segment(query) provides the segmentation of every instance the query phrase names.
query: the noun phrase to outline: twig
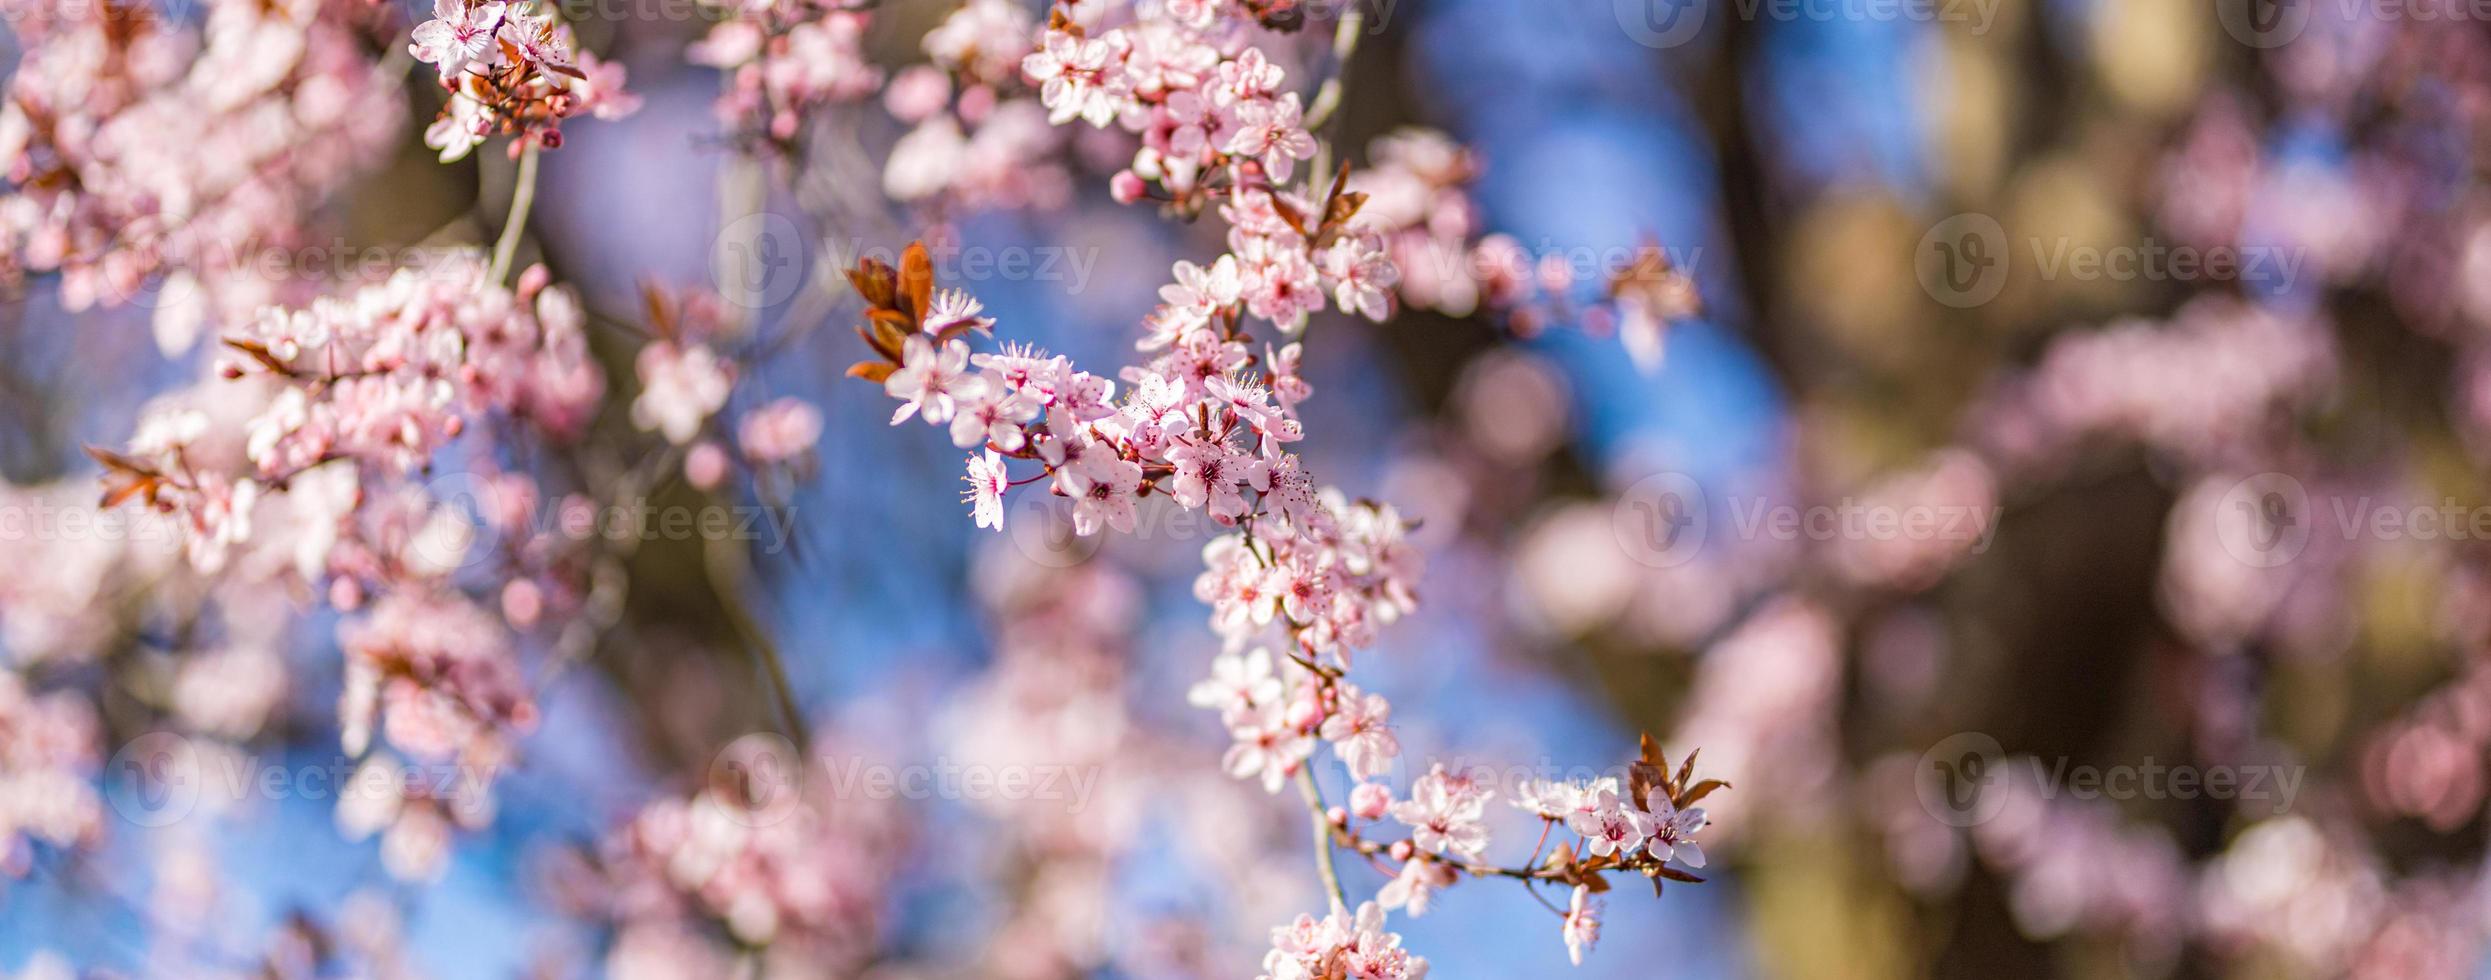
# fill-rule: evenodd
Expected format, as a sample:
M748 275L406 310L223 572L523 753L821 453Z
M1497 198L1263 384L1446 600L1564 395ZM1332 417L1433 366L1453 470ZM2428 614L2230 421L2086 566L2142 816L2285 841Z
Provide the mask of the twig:
M1297 784L1309 810L1318 871L1327 889L1332 908L1336 912L1345 912L1347 908L1345 893L1337 874L1333 859L1333 830L1318 789L1311 774L1311 764L1301 763L1296 774Z
M532 141L522 150L510 205L509 215L502 228L494 250L489 276L497 284L506 278L531 212L537 182L539 147Z

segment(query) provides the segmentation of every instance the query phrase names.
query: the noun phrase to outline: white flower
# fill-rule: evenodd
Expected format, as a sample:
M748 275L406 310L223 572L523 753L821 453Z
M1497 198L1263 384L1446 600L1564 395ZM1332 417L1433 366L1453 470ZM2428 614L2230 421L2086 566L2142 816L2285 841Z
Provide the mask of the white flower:
M1569 959L1576 966L1581 966L1583 955L1595 945L1599 937L1600 927L1601 903L1589 899L1589 886L1577 885L1572 893L1569 910L1562 926L1562 936L1568 948Z
M1258 647L1244 654L1224 653L1213 659L1211 677L1193 684L1188 693L1188 702L1197 707L1219 710L1225 715L1247 709L1256 705L1277 702L1282 692L1282 684L1273 672L1273 659L1269 649Z
M886 393L905 402L893 415L892 424L896 425L913 415L921 413L928 423L942 424L953 418L955 410L954 389L963 385L969 354L967 345L956 341L946 344L938 351L931 340L923 336L909 336L904 343L901 367L885 380Z
M1455 882L1455 873L1451 868L1423 857L1411 857L1396 878L1377 893L1377 902L1386 909L1406 908L1413 917L1425 914L1434 891L1450 886Z
M971 504L976 526L1002 529L1004 517L1002 498L1009 486L1009 479L1003 458L991 449L981 455L967 458L967 473L963 479L970 485L962 494L964 502Z

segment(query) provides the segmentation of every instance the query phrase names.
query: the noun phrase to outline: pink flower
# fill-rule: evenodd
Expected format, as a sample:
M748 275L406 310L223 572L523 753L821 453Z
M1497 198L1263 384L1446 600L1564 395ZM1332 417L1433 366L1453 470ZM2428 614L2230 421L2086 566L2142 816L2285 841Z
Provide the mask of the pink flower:
M1370 821L1380 819L1388 813L1393 801L1388 787L1381 783L1361 783L1350 793L1350 811L1361 819Z
M1412 842L1422 850L1450 854L1469 861L1479 860L1488 840L1487 830L1482 822L1484 814L1483 797L1470 787L1453 779L1440 762L1413 784L1409 799L1394 805L1391 811L1393 818L1413 828Z
M994 323L993 318L982 316L982 304L963 290L945 289L934 294L930 308L926 311L921 326L925 333L932 334L954 328L962 328L984 334L989 333Z
M643 387L631 408L633 423L641 429L661 432L671 442L678 445L690 443L705 421L723 407L733 386L733 365L722 362L703 344L684 347L669 341L657 341L643 348L636 363Z
M990 443L1006 452L1018 452L1026 441L1023 425L1037 417L1039 409L1036 403L1019 391L1008 389L991 374L965 379L955 387L954 399L957 409L951 420L950 433L955 446L966 449Z
M1135 504L1142 475L1141 466L1122 458L1106 442L1090 441L1083 445L1079 453L1057 464L1055 487L1074 501L1073 521L1076 533L1085 536L1097 533L1103 524L1129 534L1134 529L1136 518Z
M991 449L978 456L970 456L967 461L967 475L963 478L969 485L962 495L964 501L971 504L976 526L1002 530L1004 518L1002 499L1010 485L1004 459Z
M411 51L419 61L436 64L441 78L447 79L462 72L472 65L489 69L499 64L500 56L496 39L506 7L503 2L485 2L469 8L463 0L435 0L435 18L413 29Z
M1237 130L1222 150L1234 155L1258 159L1274 183L1285 183L1293 176L1295 161L1310 159L1315 155L1316 141L1300 126L1301 108L1297 94L1291 91L1272 101L1260 99L1238 103L1235 110Z
M1241 713L1260 704L1277 703L1282 693L1282 684L1273 672L1273 658L1268 649L1259 647L1246 654L1224 653L1213 659L1211 677L1192 685L1188 692L1188 702L1197 707L1219 710L1225 716Z
M1267 792L1276 793L1284 782L1311 753L1315 741L1285 720L1285 703L1274 700L1239 712L1229 725L1235 741L1223 758L1222 767L1234 779L1259 779Z
M1336 712L1324 721L1321 737L1333 743L1335 751L1354 777L1363 780L1380 776L1389 771L1392 759L1399 755L1399 743L1389 729L1390 707L1384 696L1370 693L1362 694L1353 686L1343 683L1339 685L1340 703Z
M1580 967L1585 953L1591 949L1599 938L1602 903L1590 899L1588 886L1578 884L1572 892L1570 904L1561 932L1572 964Z
M1207 508L1212 516L1224 523L1232 523L1253 509L1239 491L1240 485L1251 485L1259 492L1270 487L1268 464L1261 459L1241 453L1225 442L1209 442L1189 438L1180 441L1165 454L1177 472L1170 488L1178 504L1191 508Z
M1372 242L1359 236L1345 235L1321 254L1321 268L1334 282L1334 299L1339 309L1346 313L1356 313L1381 323L1390 316L1391 288L1400 281L1398 271L1383 251Z
M977 386L975 380L964 378L970 352L966 344L956 341L945 344L938 352L930 338L912 335L904 343L901 366L885 382L886 393L905 402L893 415L891 424L896 425L913 415L921 414L928 423L940 424L950 421L955 413L954 389Z
M746 414L738 425L739 444L748 458L761 463L786 462L812 450L822 434L823 420L818 410L799 399L782 398Z
M1654 822L1651 816L1629 806L1619 805L1613 798L1610 805L1588 818L1589 829L1584 835L1587 852L1595 856L1628 855L1641 847L1653 834Z
M1082 39L1064 31L1048 31L1042 46L1023 60L1022 69L1029 80L1040 85L1042 103L1050 110L1050 122L1058 126L1079 118L1096 127L1103 127L1117 115L1126 97L1123 80L1108 71L1115 54L1106 39Z
M1339 976L1361 980L1421 980L1427 975L1428 961L1401 948L1401 936L1384 931L1385 911L1377 902L1366 902L1353 913L1338 909L1322 921L1303 914L1292 924L1272 930L1272 948L1266 955L1260 980L1322 980Z
M1675 860L1689 868L1704 868L1707 859L1701 847L1692 840L1693 835L1707 826L1708 820L1702 807L1691 807L1681 811L1665 799L1656 799L1653 832L1646 848L1654 858L1663 861Z
M1414 917L1423 915L1428 908L1433 892L1452 885L1457 877L1452 868L1427 858L1414 856L1405 862L1399 874L1376 894L1377 903L1386 909L1406 909Z

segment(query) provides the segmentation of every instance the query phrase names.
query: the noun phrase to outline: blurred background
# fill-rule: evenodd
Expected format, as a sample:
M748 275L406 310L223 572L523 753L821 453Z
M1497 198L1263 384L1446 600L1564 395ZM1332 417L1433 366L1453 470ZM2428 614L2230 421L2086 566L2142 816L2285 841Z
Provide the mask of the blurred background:
M1421 522L1422 606L1359 659L1364 685L1393 697L1403 785L1432 761L1564 771L1621 764L1641 731L1736 787L1713 797L1709 883L1612 897L1598 953L1571 968L1554 919L1520 889L1467 882L1397 927L1440 977L2473 976L2484 973L2491 618L2491 272L2491 26L2468 4L2243 0L1375 0L1334 133L1345 158L1413 125L1467 145L1477 173L1430 221L1586 271L1654 242L1700 287L1704 309L1642 355L1597 317L1513 317L1444 297L1466 266L1404 262L1403 312L1382 326L1324 314L1306 336L1308 468ZM432 881L397 881L375 841L341 834L332 797L211 786L168 819L127 747L162 733L213 768L353 769L337 752L338 616L299 595L219 596L130 545L22 534L0 557L0 642L18 679L0 702L0 966L18 976L338 973L397 976L732 975L757 955L699 916L651 918L615 900L616 829L784 733L762 661L774 657L829 767L1055 767L1079 800L829 792L840 848L794 867L848 897L783 974L888 977L1251 977L1273 926L1322 904L1296 802L1218 772L1227 734L1181 698L1219 648L1192 590L1206 527L1169 520L1103 543L1067 538L1042 500L1012 508L1004 533L973 527L954 498L958 453L920 430L889 428L884 393L839 375L860 353L837 268L917 239L1032 259L1027 274L948 267L1014 338L1099 366L1123 363L1172 261L1218 255L1218 233L1108 199L1119 150L1083 129L988 200L894 203L894 147L911 129L874 100L841 107L758 177L721 133L718 73L684 57L709 23L580 6L564 16L646 101L629 119L577 123L544 162L528 254L579 291L594 320L637 318L643 285L711 286L720 228L745 220L807 271L802 286L753 310L740 400L803 399L826 421L804 478L657 487L664 501L766 508L786 525L733 543L651 539L612 563L621 591L576 668L530 667L541 718L496 781L490 820L458 831ZM120 304L68 303L38 269L9 297L0 344L0 466L13 506L92 507L95 469L77 447L124 445L148 401L206 375L213 344L184 345L161 282ZM360 161L302 219L351 248L490 243L514 179L497 148L443 166L417 135L441 99L419 64ZM868 61L900 71L958 4L885 0L861 40ZM85 745L32 746L44 696L68 692L92 707ZM632 334L591 329L612 388L629 387ZM193 687L260 706L218 726L180 707ZM86 785L91 822L47 836L64 803ZM1532 830L1511 810L1494 816L1501 853ZM1351 861L1353 894L1386 879Z

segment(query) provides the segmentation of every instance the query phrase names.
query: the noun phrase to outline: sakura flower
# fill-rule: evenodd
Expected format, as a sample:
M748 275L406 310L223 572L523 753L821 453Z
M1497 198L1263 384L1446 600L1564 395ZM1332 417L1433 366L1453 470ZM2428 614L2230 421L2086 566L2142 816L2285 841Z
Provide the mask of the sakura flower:
M930 307L925 313L921 326L925 333L934 334L953 329L965 329L984 334L989 333L995 321L990 317L982 316L982 303L961 289L946 289L934 294Z
M1188 691L1187 700L1196 707L1219 710L1224 715L1243 711L1257 705L1277 702L1282 692L1282 684L1273 672L1273 657L1267 648L1258 647L1245 654L1224 653L1214 658L1210 677L1193 685Z
M1126 96L1123 80L1110 72L1110 63L1116 56L1104 39L1084 39L1063 31L1049 31L1041 48L1024 58L1021 68L1029 80L1040 85L1042 103L1050 110L1050 122L1059 126L1079 117L1094 127L1102 127L1115 118Z
M1413 828L1412 843L1423 850L1454 855L1468 861L1479 860L1488 840L1487 830L1483 823L1483 799L1449 775L1440 762L1413 784L1409 799L1395 804L1390 811L1393 818Z
M1253 486L1258 492L1269 488L1268 464L1262 460L1239 452L1227 443L1189 439L1180 442L1166 454L1177 472L1170 488L1179 504L1192 508L1207 508L1213 518L1224 523L1232 523L1253 509L1238 490L1241 485Z
M1259 779L1267 792L1276 793L1285 781L1312 752L1314 740L1286 721L1286 707L1281 701L1258 704L1237 714L1229 726L1234 742L1223 758L1222 767L1234 779Z
M971 504L976 526L1002 530L1004 517L1002 499L1010 484L1003 457L988 449L980 456L970 456L967 461L967 474L964 478L969 486L962 494L963 501Z
M411 51L418 60L437 65L441 79L449 79L472 67L491 69L499 63L500 55L496 41L506 7L503 2L486 2L470 7L462 0L435 0L435 18L413 29Z
M658 341L643 348L636 362L643 389L630 408L634 424L641 429L661 432L671 443L681 445L691 442L705 421L723 407L733 386L733 368L703 345L682 346L670 341Z
M1381 783L1361 783L1350 793L1350 812L1365 820L1376 820L1386 815L1393 802L1389 788Z
M1616 777L1602 777L1576 787L1572 795L1572 805L1563 816L1569 828L1578 834L1588 837L1598 828L1601 815L1620 806L1620 785Z
M1320 980L1344 976L1358 980L1423 980L1427 973L1428 961L1401 948L1401 936L1384 931L1385 910L1376 902L1366 902L1353 913L1338 909L1322 921L1303 913L1292 924L1272 930L1272 948L1266 955L1260 980Z
M1334 299L1341 311L1365 316L1380 323L1389 317L1392 287L1399 282L1399 272L1384 252L1373 242L1360 236L1344 235L1321 254L1320 268L1334 283Z
M1036 403L1019 391L1008 389L990 376L975 376L955 386L956 411L951 418L950 433L955 446L965 449L989 443L1007 452L1016 452L1026 443L1024 424L1036 418L1039 410Z
M1162 301L1172 307L1186 309L1202 316L1234 306L1242 297L1244 285L1234 254L1223 254L1207 268L1185 261L1179 261L1172 266L1176 282L1161 287L1159 293Z
M1272 397L1282 413L1293 412L1296 405L1312 396L1312 388L1299 374L1303 351L1301 343L1292 342L1275 351L1267 345L1265 349L1265 363L1267 367Z
M1697 806L1678 811L1667 799L1655 799L1654 827L1646 848L1655 859L1663 861L1675 860L1689 868L1704 868L1707 859L1701 847L1691 838L1708 824L1704 809Z
M511 11L503 21L497 36L499 40L518 52L525 61L541 66L569 68L572 57L567 37L550 18Z
M1534 778L1524 781L1511 801L1514 806L1545 820L1566 820L1574 811L1581 790L1576 784L1564 781Z
M1069 427L1114 417L1119 413L1112 403L1115 389L1114 381L1074 369L1067 362L1059 364L1057 377L1052 384L1055 395L1051 407L1059 424Z
M1292 177L1296 161L1311 159L1316 152L1316 141L1300 124L1302 110L1297 94L1291 91L1276 99L1241 102L1236 108L1237 131L1223 148L1225 152L1259 160L1272 182L1285 183Z
M1385 698L1378 694L1358 692L1354 686L1339 684L1340 703L1335 713L1325 720L1321 729L1322 738L1333 743L1335 751L1353 776L1362 780L1380 776L1389 771L1392 759L1400 752L1398 741L1389 729L1390 707Z
M972 363L986 372L987 380L1000 384L1003 389L1026 397L1038 405L1052 404L1055 397L1055 386L1068 362L1065 358L1048 356L1033 347L1017 344L1007 344L1002 352L973 356Z
M1560 932L1568 948L1569 958L1573 965L1580 966L1585 953L1591 949L1599 938L1602 903L1591 899L1589 886L1577 885L1572 893L1569 908Z
M1651 816L1629 806L1617 805L1612 805L1596 813L1588 821L1590 830L1584 834L1587 852L1595 856L1629 855L1643 846L1653 833L1654 822Z
M448 97L441 112L425 131L425 144L438 150L439 162L450 163L464 158L491 133L494 122L486 106L463 91L453 91Z
M738 425L739 443L744 453L756 462L769 463L788 461L810 451L820 438L823 422L819 411L801 400L783 397L747 414Z
M1386 910L1406 908L1411 916L1421 916L1427 910L1434 892L1450 886L1456 881L1456 874L1452 868L1434 860L1414 856L1405 862L1399 874L1375 895L1377 903Z
M1132 532L1136 518L1135 504L1142 476L1140 465L1121 458L1112 447L1103 442L1091 441L1057 467L1055 487L1074 500L1073 522L1076 533L1085 536L1097 533L1103 524L1122 532Z
M920 412L928 423L941 424L951 420L955 413L955 389L974 387L979 383L965 375L969 354L967 345L957 341L946 343L937 351L932 340L922 336L911 336L904 343L901 366L885 381L885 390L892 397L906 402L894 413L891 424L895 425Z

